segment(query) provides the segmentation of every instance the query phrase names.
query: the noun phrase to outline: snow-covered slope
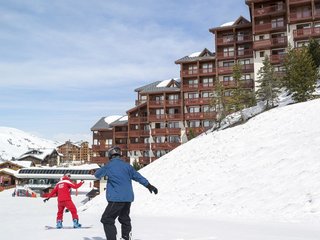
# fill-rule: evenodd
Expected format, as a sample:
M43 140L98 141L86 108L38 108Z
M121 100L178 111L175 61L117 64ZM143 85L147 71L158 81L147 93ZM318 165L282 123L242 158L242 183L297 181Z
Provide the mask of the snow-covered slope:
M132 209L133 214L142 215L201 216L226 217L267 220L283 220L287 221L320 219L320 99L309 102L280 107L261 114L251 119L246 124L201 136L184 144L140 171L153 184L160 190L158 195L152 195L142 186L135 184L135 195L136 199ZM98 209L105 205L104 193L92 202Z
M0 159L10 160L14 157L18 157L27 151L31 148L52 148L56 147L58 143L53 141L48 140L37 137L31 134L14 128L4 127L0 127Z

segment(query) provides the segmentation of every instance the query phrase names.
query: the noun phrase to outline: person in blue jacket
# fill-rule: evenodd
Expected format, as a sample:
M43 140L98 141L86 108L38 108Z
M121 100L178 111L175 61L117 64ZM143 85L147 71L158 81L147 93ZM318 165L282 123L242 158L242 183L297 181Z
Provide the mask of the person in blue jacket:
M130 215L130 210L131 204L134 200L134 195L132 185L132 180L136 181L147 188L152 193L158 194L157 188L151 185L148 180L135 170L132 166L121 159L121 148L115 146L108 150L108 154L109 162L94 173L96 178L100 179L105 176L107 177L106 197L108 204L101 218L107 240L116 240L117 230L115 224L115 219L117 218L121 225L121 234L123 240L130 240L131 230L132 229Z

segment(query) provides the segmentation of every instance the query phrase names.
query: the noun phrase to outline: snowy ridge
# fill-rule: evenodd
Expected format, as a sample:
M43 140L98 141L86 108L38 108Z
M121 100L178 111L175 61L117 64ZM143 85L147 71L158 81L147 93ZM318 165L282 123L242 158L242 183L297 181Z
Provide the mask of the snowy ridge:
M55 148L59 143L52 141L37 137L31 134L14 128L4 127L0 127L0 159L10 160L14 157L15 158L20 156L24 153L31 149L36 148L34 149Z
M173 216L228 217L249 219L292 221L320 219L320 163L319 159L320 145L320 99L309 102L291 105L271 110L261 114L249 120L246 124L201 136L184 144L141 170L142 174L159 189L159 193L156 197L139 185L135 183L135 195L136 199L132 212L137 215L168 215ZM105 204L105 194L103 193L91 203L98 208Z

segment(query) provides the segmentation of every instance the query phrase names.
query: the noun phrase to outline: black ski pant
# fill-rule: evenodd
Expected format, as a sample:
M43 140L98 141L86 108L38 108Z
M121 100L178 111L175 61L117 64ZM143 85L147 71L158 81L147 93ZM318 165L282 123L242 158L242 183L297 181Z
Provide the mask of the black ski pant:
M115 219L117 218L121 225L121 230L122 238L125 240L130 240L131 228L132 230L131 224L131 220L129 215L130 213L131 202L108 202L108 204L102 216L101 221L103 224L106 237L107 240L116 240L117 230L115 224Z

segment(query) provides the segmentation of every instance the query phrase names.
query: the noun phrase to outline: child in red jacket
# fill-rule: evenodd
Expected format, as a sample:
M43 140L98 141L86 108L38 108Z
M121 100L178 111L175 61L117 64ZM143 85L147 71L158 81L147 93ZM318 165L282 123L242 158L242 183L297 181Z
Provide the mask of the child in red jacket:
M65 174L61 179L56 185L55 187L48 196L49 197L43 200L45 202L49 200L52 197L56 195L58 196L58 206L57 219L57 223L56 227L58 228L62 228L63 214L65 208L66 208L70 211L72 215L73 223L74 228L80 228L81 226L77 212L77 210L71 198L70 192L71 188L76 189L80 187L81 187L84 182L82 180L80 183L76 184L71 182L70 179L70 174Z

